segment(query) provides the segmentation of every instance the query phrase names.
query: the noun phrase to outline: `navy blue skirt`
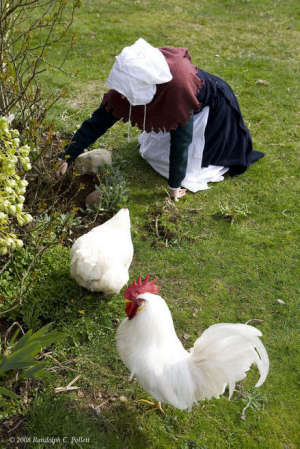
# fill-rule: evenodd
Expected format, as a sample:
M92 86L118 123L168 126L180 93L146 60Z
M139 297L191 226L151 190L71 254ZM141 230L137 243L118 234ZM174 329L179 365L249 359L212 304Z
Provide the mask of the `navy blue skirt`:
M248 167L252 163L264 156L264 154L253 150L250 133L243 120L238 101L232 89L225 81L218 77L202 70L198 68L198 77L204 80L204 84L198 92L197 97L203 106L209 106L210 110L205 133L205 145L203 155L202 166L215 165L229 167L229 174L233 176L243 173Z

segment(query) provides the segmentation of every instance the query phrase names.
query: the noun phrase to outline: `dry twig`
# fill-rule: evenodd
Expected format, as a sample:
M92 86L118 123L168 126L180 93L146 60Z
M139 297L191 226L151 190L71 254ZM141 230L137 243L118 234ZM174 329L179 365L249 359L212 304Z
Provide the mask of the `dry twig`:
M248 397L248 402L244 408L243 408L241 416L241 419L244 420L246 419L246 413L245 413L248 408L250 405L252 401L251 397Z
M77 372L77 370L73 368L67 367L59 362L58 360L51 355L51 353L46 353L45 352L44 357L49 358L55 362L62 370L67 370L75 372ZM47 369L50 370L51 370L51 368Z
M71 386L82 376L78 375L68 384L64 387L57 387L54 389L55 393L65 392L75 390L81 388L77 386Z
M155 219L155 230L157 237L159 237L158 224L159 216L156 216Z
M25 334L25 333L22 327L19 323L19 321L18 323L17 321L13 323L6 331L4 337L4 346L7 347L7 340L8 336L12 329L16 326L20 329L23 335Z
M255 319L250 319L245 323L246 325L250 323L251 322L262 323L265 321L261 319L257 319L253 318Z
M24 423L24 419L21 419L14 427L9 430L8 429L8 433L10 433L14 431L20 426L23 421Z

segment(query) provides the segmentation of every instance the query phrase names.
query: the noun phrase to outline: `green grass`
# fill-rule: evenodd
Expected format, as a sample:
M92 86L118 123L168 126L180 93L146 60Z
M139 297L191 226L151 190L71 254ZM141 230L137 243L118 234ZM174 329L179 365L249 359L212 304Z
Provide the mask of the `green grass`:
M27 326L39 326L43 320L51 320L68 335L64 342L58 344L52 354L60 363L48 376L48 380L28 410L23 432L28 438L54 436L61 438L53 447L151 449L165 448L188 449L296 449L299 445L299 401L297 330L299 292L299 190L300 186L299 117L296 112L299 101L299 6L297 1L246 0L178 1L88 0L77 13L73 29L79 34L64 70L78 74L72 78L54 70L44 78L48 90L67 86L69 95L54 108L51 115L60 131L70 132L97 107L105 90L105 82L116 53L142 36L155 46L187 46L197 66L225 78L237 93L246 123L250 128L256 149L264 151L266 156L240 177L226 180L206 191L187 195L177 204L181 218L177 223L178 239L168 242L148 230L153 207L161 208L165 200L166 181L153 172L139 156L136 147L137 130L133 131L133 141L128 145L125 136L127 125L116 124L100 141L126 159L124 170L129 186L129 205L135 254L129 278L149 272L158 276L163 287L161 293L170 307L178 334L189 348L205 328L216 322L243 322L255 318L264 321L255 325L263 332L263 340L270 357L270 372L265 384L254 392L257 371L253 368L239 393L230 401L224 398L200 404L189 413L166 406L167 417L163 417L135 401L141 398L152 399L135 383L127 383L129 374L119 359L115 346L115 329L124 315L123 295L116 295L109 301L96 294L86 294L69 277L69 251L59 246L45 254L38 274L40 282L36 283L23 306ZM81 392L54 394L53 387L65 385L78 374L82 375L77 382ZM241 418L242 411L248 401L247 396L253 398L244 422ZM49 448L49 443L26 443L27 448ZM234 219L231 223L225 217L222 205L227 207ZM74 442L71 446L72 437L90 440ZM268 85L259 84L258 80L266 80ZM277 299L285 300L285 304L278 304ZM126 396L127 401L121 402L120 396ZM56 50L62 53L65 47L61 46ZM243 217L239 210L249 211ZM102 403L98 413L94 409Z

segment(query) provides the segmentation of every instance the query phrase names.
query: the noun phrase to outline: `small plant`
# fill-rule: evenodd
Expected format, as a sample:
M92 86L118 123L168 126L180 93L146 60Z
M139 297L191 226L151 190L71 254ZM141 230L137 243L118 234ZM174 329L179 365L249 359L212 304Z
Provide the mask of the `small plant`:
M59 213L61 212L56 212L51 216L45 213L36 219L34 228L31 233L31 235L36 241L41 240L41 236L43 238L41 243L45 244L50 242L57 243L61 242L72 243L73 241L73 237L74 231L86 227L86 225L82 224L82 217L76 216L73 212Z
M239 219L242 218L246 217L251 214L251 213L248 208L247 204L237 204L239 205L232 203L233 204L219 202L219 214L217 214L232 224Z
M29 223L32 219L31 215L23 211L26 188L28 183L24 178L24 172L30 170L31 166L29 158L30 149L28 145L21 145L18 131L14 129L10 129L8 121L5 117L0 117L0 257L15 249L23 246L22 240L17 237L13 230L15 225L23 226Z
M0 365L0 379L3 383L0 386L0 420L7 418L17 413L21 413L24 406L24 401L22 397L14 392L11 387L4 386L4 382L11 386L14 382L18 382L24 378L42 377L46 362L36 361L36 356L41 352L44 347L48 346L57 341L64 335L56 331L49 331L51 323L34 332L30 330L17 340L21 328L18 324L18 329L8 341L5 336L1 342ZM7 330L6 335L10 333L14 326L19 323L15 323Z
M126 206L128 199L128 191L127 184L119 166L115 164L111 166L106 166L102 167L99 173L98 177L99 181L99 185L95 186L96 191L100 192L99 200L98 204L93 208L100 212L108 212L115 213L121 208Z
M66 212L68 213L63 213L58 216L56 222L56 231L55 229L56 235L60 237L60 239L68 242L71 243L73 242L73 238L74 230L79 230L77 229L85 228L86 226L82 224L82 219L80 216L76 216L72 213Z
M252 389L248 392L243 391L243 387L241 383L238 388L239 395L238 400L241 396L243 402L246 404L242 411L241 418L242 420L246 420L246 413L248 408L249 408L256 412L257 411L263 410L267 401L266 397L263 395L261 391L256 389Z
M162 206L157 204L152 207L150 211L150 216L151 218L148 225L150 233L155 236L156 240L166 246L172 245L171 246L179 244L180 241L183 236L182 228L181 223L182 217L176 206L174 204L170 199L166 199L166 200Z
M22 375L26 377L33 377L41 375L41 372L45 366L46 363L35 360L36 355L41 352L43 347L48 346L61 337L61 334L56 331L49 331L51 324L51 322L34 333L31 329L16 342L16 339L20 331L19 327L12 337L9 341L4 341L1 346L0 363L0 377L3 377L6 372L12 370L22 370Z

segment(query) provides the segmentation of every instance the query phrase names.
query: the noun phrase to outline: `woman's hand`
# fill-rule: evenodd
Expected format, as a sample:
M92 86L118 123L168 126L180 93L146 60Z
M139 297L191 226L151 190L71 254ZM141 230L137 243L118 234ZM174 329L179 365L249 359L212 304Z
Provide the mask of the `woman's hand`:
M171 198L175 201L179 201L177 200L182 197L186 194L186 189L184 188L180 188L178 189L169 189L169 194Z
M59 164L57 169L56 171L56 175L58 178L64 175L66 172L68 168L68 163L66 161L62 160L61 160L57 163Z

